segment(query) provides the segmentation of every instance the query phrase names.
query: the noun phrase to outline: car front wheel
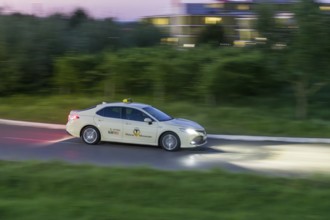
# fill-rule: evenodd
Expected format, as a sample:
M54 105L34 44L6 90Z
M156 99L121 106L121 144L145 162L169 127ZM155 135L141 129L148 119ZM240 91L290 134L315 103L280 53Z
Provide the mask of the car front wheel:
M82 140L87 144L94 145L99 143L100 139L100 135L99 130L92 126L88 126L84 128L81 135Z
M176 151L180 149L180 140L178 136L175 133L171 132L167 132L163 134L160 139L160 146L164 149L168 151Z

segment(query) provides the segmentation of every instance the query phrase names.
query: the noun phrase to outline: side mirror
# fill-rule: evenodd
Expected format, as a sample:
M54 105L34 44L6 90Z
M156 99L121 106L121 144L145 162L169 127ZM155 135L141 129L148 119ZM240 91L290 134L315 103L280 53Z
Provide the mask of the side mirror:
M145 118L144 121L145 122L149 124L150 126L152 124L153 120L150 118Z

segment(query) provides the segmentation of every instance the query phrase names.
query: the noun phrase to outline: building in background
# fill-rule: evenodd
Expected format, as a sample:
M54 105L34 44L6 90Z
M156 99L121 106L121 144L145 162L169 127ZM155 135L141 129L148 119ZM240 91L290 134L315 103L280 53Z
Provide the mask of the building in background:
M213 3L181 3L177 0L173 0L173 13L165 16L154 16L143 18L143 21L151 23L163 30L169 37L162 39L163 43L172 44L182 47L193 47L196 45L198 36L207 25L218 25L222 27L227 42L220 42L220 43L238 46L243 46L266 40L266 39L259 35L255 28L255 25L257 17L255 11L257 4L264 3L272 4L276 12L275 21L284 28L292 28L293 20L292 6L296 3L296 0L239 0L217 1ZM330 4L326 3L320 3L320 10L326 11L330 11Z

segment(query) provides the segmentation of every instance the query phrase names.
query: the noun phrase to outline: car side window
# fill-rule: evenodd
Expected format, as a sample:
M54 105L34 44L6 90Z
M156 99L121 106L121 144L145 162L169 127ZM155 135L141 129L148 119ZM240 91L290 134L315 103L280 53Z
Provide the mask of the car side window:
M136 109L130 108L125 108L124 111L124 116L123 118L128 120L139 121L143 122L145 118L148 118L149 116L142 112Z
M121 117L121 107L106 107L102 109L97 112L96 114L104 117L115 118L116 118L120 119Z

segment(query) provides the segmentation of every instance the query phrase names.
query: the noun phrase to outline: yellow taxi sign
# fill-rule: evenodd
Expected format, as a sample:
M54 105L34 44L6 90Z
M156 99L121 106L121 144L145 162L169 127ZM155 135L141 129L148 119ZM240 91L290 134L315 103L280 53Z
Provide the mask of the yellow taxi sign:
M132 103L133 102L131 98L125 98L127 99L123 99L123 103Z

